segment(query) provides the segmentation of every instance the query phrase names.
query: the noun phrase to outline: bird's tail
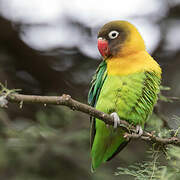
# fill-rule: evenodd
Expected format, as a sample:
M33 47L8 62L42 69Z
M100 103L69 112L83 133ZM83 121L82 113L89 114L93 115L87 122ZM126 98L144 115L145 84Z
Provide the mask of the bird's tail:
M100 137L97 136L98 140L98 142L96 138L93 144L91 153L92 159L91 172L95 172L95 169L99 167L102 163L110 160L116 155L127 145L129 141L127 141L124 137L124 135L125 131L121 128L116 129L118 130L110 129L110 126L106 131L110 132L105 134L100 134Z

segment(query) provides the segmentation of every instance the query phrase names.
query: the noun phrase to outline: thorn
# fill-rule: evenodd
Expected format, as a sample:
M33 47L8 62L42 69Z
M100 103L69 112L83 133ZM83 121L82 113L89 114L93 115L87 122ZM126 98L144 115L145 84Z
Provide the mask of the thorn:
M23 101L21 101L20 104L19 108L20 107L21 110L23 106Z

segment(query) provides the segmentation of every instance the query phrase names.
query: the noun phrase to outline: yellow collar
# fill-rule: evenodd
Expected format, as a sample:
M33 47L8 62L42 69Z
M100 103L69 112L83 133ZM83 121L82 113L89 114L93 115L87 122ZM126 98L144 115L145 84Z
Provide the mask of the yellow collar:
M140 72L148 71L158 73L156 74L161 75L161 69L158 63L144 50L127 56L118 57L114 58L110 58L106 60L107 64L107 69L108 75L126 75L135 73Z

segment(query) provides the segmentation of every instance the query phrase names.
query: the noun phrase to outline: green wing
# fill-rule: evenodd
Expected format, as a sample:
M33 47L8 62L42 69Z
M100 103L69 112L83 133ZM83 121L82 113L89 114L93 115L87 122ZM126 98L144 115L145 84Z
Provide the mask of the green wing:
M106 73L107 67L107 65L105 61L102 61L99 66L97 70L96 71L95 75L94 75L92 80L91 82L91 86L88 96L88 102L91 106L95 107L99 97L99 95L105 80L107 76L107 71ZM95 126L95 119L94 117L90 117L91 126L90 131L90 144L91 148L94 140L94 139L96 131Z
M94 75L92 80L91 83L91 87L89 91L88 98L88 102L91 106L95 107L100 93L102 87L105 80L107 76L106 69L107 69L107 65L105 61L102 61L99 66L97 70L96 71L95 75Z

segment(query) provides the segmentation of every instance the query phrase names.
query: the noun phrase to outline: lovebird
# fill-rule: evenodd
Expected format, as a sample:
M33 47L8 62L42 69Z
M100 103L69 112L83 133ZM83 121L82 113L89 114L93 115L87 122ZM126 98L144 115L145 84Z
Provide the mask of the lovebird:
M114 126L108 126L102 121L96 118L91 117L91 145L92 171L99 167L102 163L110 160L116 155L130 142L124 137L125 131L124 127L117 127L121 120L124 120L133 125L136 126L137 132L141 135L143 132L144 125L149 116L152 112L154 106L157 101L157 96L160 90L161 74L161 69L159 65L146 50L144 41L140 34L134 25L126 21L113 21L106 24L101 28L98 34L98 48L103 60L100 64L91 82L91 87L88 96L88 102L90 105L103 112L111 115L114 119Z

